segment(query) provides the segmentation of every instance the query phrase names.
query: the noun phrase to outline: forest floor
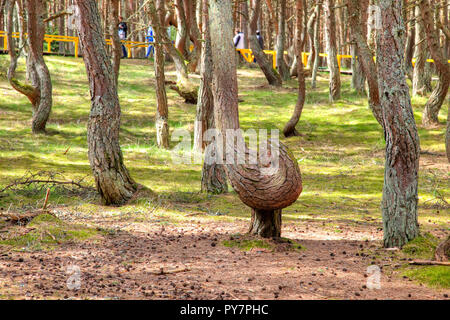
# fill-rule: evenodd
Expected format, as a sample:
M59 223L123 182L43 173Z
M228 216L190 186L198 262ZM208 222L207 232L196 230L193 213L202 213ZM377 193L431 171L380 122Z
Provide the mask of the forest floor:
M343 76L342 100L330 106L328 99L327 73L321 75L318 88L313 90L307 84L307 97L301 121L296 128L303 136L280 140L288 145L297 159L302 172L304 190L297 202L283 211L282 242L250 238L245 235L250 221L250 211L230 188L229 193L216 196L200 194L201 164L173 164L171 151L159 150L155 145L155 83L152 63L142 60L123 60L119 89L122 111L121 144L125 162L135 180L153 191L143 192L123 207L104 207L94 191L75 188L51 187L47 214L40 215L27 224L14 225L0 217L0 299L364 299L448 299L450 292L450 267L418 267L407 264L411 259L432 257L433 247L450 232L450 168L444 153L444 124L429 129L421 126L421 116L426 98L412 98L420 135L421 151L419 186L419 220L422 236L400 250L382 249L381 195L384 169L384 144L382 132L367 106L367 98L352 93L349 76ZM84 66L81 59L47 56L46 60L51 72L54 88L54 105L46 136L33 136L30 129L31 107L28 101L0 78L0 189L39 172L39 177L78 181L87 186L94 186L87 157L86 126L90 108L90 99ZM291 79L282 89L269 88L259 69L239 68L240 123L243 129L281 129L292 113L297 98L296 81ZM0 214L23 213L42 208L47 186L31 184L27 186L17 186L0 193ZM175 92L168 90L170 128L193 131L196 106L186 104ZM380 289L371 289L370 281L376 278L372 265L381 269ZM167 68L167 80L175 79L173 66ZM447 110L441 110L440 119L444 123ZM6 61L6 56L0 56L0 65ZM24 75L23 62L18 72ZM172 148L179 142L171 141Z

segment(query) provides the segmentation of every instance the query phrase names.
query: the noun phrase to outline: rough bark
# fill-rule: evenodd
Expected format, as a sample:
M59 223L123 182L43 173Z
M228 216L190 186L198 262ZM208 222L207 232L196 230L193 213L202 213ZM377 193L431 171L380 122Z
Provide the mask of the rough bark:
M91 111L88 123L88 144L89 148L88 155L91 167L93 171L97 189L106 205L121 205L131 198L137 189L137 185L133 180L123 162L123 157L119 143L120 118L121 113L116 84L111 63L107 55L96 1L90 1L76 0L80 14L78 24L78 32L82 48L83 58L85 63L90 86L91 100Z
M251 16L250 21L250 33L249 35L250 47L257 62L264 74L266 78L270 85L280 87L282 84L282 80L280 74L273 68L272 63L267 57L261 48L258 41L256 36L257 26L258 17L261 9L261 0L254 0L253 3Z
M159 148L169 149L169 136L168 113L168 104L165 86L165 74L164 70L165 60L162 43L162 39L158 38L158 36L165 32L165 28L161 27L165 16L164 4L163 0L156 0L156 7L154 3L150 3L149 8L151 12L151 22L156 34L155 40L155 59L154 63L155 67L156 89L157 106L155 123L156 129L157 144Z
M330 74L329 95L330 103L340 99L341 84L340 77L340 72L338 63L337 59L336 36L336 28L335 7L335 0L324 0L324 9L326 20L325 26L326 34L327 57L328 66Z
M232 164L228 162L225 166L227 175L234 189L245 204L253 209L253 221L262 226L257 228L251 228L252 232L264 237L278 237L281 232L281 223L276 225L274 216L282 209L296 201L302 190L300 172L297 162L285 146L279 143L278 169L269 169L270 163L268 152L260 151L260 158L257 164ZM237 77L233 43L228 40L232 38L232 27L231 4L229 0L210 0L210 22L212 45L213 71L213 87L215 124L227 142L227 147L231 142L229 135L231 130L243 139L239 130ZM246 147L243 154L239 154L237 148L231 147L223 154L224 158L237 155L247 158L250 151ZM276 141L266 142L273 153ZM256 210L262 214L256 214ZM265 232L268 228L271 232Z
M382 206L384 234L384 247L401 247L419 235L419 229L417 217L419 153L420 155L419 139L412 109L408 86L406 83L404 65L404 47L405 29L402 14L402 1L388 0L380 0L382 28L377 37L377 55L379 84L385 131L386 149L386 156Z
M450 66L447 61L440 46L438 34L434 26L432 8L429 0L420 0L418 5L419 5L423 22L427 42L438 74L439 80L429 99L426 104L422 119L424 126L439 124L438 115L447 95L450 82Z
M297 59L299 62L297 65L298 82L299 86L298 91L298 97L294 112L291 118L285 126L283 130L285 137L295 136L299 135L299 134L295 127L297 124L301 116L305 101L306 92L305 79L302 60L301 58L304 46L304 42L301 37L303 24L302 20L303 14L303 0L297 0L297 30L298 30L296 42L297 41L296 49L297 47Z

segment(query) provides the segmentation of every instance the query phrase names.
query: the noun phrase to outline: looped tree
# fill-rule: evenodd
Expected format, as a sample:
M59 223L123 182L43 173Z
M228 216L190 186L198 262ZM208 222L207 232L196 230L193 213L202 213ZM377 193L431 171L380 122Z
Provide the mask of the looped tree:
M232 30L233 26L231 4L229 0L211 0L210 5L210 25L213 66L213 87L215 124L226 142L226 152L222 153L222 157L227 159L225 166L227 175L234 189L242 201L252 209L252 220L250 228L250 233L265 237L279 237L281 233L281 210L296 201L302 190L302 184L300 170L295 159L286 146L273 140L264 142L260 146L260 154L256 164L247 164L250 157L255 154L253 150L249 150L245 144L244 150L239 150L234 144L234 138L243 139L239 126L238 103L238 94L236 64L232 40ZM238 164L227 160L237 156ZM263 148L265 143L268 148ZM277 165L274 166L274 158Z

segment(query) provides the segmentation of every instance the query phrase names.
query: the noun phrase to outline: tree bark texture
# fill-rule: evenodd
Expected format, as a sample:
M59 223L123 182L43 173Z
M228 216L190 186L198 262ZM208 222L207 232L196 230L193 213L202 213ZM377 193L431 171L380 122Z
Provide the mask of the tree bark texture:
M124 164L119 142L120 119L121 113L114 73L111 63L107 55L96 1L90 1L76 0L80 14L78 23L78 32L82 47L83 58L85 63L90 86L91 100L91 111L88 123L88 144L89 148L88 155L96 183L97 189L106 205L122 205L135 193L137 187Z
M405 30L402 15L402 1L388 0L380 0L382 25L382 29L378 32L377 41L377 51L378 75L385 132L386 152L385 170L382 203L382 207L384 234L384 247L401 247L419 235L419 229L417 217L419 156L420 152L418 133L412 109L408 85L406 84L404 64L404 46Z

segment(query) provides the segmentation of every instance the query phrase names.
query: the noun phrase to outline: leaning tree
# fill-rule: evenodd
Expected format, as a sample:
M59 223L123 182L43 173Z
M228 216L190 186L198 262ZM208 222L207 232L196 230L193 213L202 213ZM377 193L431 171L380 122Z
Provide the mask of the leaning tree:
M276 160L279 166L273 166L273 158L269 152L276 153L277 142L273 140L267 142L268 148L260 147L260 154L257 164L251 164L228 161L229 157L236 157L247 160L253 152L245 146L243 151L235 147L233 135L239 140L243 139L239 124L238 105L238 91L235 55L232 41L233 29L232 13L230 0L210 0L210 24L213 65L213 88L215 121L216 127L223 137L225 142L226 152L222 153L222 157L225 161L225 169L232 186L244 203L252 209L252 219L250 229L250 233L265 237L279 237L281 233L281 210L295 202L302 190L301 174L297 162L286 146L280 143Z
M382 203L382 207L384 234L384 247L400 247L419 235L419 230L417 214L418 206L418 181L419 159L420 150L418 133L413 113L409 91L405 76L404 59L404 47L405 29L402 14L402 1L390 0L379 0L382 27L377 33L377 55L379 87L386 142L385 169Z
M90 87L91 99L91 110L88 125L88 156L95 180L97 189L106 205L121 205L131 198L137 189L137 185L131 177L123 161L123 157L119 142L119 136L121 112L118 95L115 74L110 60L107 54L97 5L97 1L90 1L76 0L75 2L79 9L79 16L77 20L77 26Z

